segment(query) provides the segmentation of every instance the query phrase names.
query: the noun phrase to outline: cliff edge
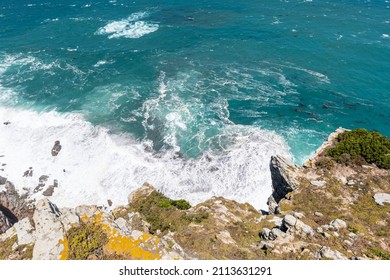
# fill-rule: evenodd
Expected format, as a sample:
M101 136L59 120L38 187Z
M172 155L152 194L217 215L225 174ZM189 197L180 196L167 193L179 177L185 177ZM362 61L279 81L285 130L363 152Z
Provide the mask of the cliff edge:
M206 259L390 259L390 173L386 166L389 155L386 151L389 139L364 131L352 131L337 129L302 167L293 165L283 158L276 155L270 159L270 169L272 180L272 194L268 200L269 211L264 215L248 204L239 203L220 197L214 197L202 203L193 206L184 200L171 200L147 183L129 195L128 204L111 210L93 205L82 205L75 208L59 208L47 198L35 202L18 195L10 182L5 178L0 178L0 184L6 188L0 194L0 259ZM367 151L364 137L372 137L368 140L375 147Z

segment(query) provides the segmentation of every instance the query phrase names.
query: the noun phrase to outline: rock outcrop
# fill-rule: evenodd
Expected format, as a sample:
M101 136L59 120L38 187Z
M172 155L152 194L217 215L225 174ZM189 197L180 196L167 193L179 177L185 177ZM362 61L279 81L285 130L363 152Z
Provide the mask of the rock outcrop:
M58 141L55 141L55 143L52 149L51 150L51 155L53 156L57 156L61 150L62 148L61 143L60 145L60 141L56 140Z
M0 234L4 232L19 220L27 217L31 217L34 210L34 205L24 197L21 197L16 190L14 185L10 182L6 180L3 180L5 187L5 191L0 192Z
M303 165L304 167L309 168L315 168L316 163L319 158L323 155L325 151L334 145L337 138L340 134L350 130L340 127L333 132L328 136L327 140L323 142L321 146L317 149L311 158L306 161Z
M272 182L272 187L273 191L267 202L269 209L269 213L272 214L279 213L279 202L290 192L294 190L299 186L296 180L297 172L297 167L289 163L287 159L279 156L271 156L270 167Z
M48 260L59 259L61 252L64 248L63 244L59 242L64 239L65 231L61 222L61 213L55 204L51 203L48 199L43 199L38 202L34 213L33 218L35 225L35 243L33 253L33 259L46 259Z
M379 205L384 206L385 203L390 203L390 194L384 193L376 193L374 196L375 202Z

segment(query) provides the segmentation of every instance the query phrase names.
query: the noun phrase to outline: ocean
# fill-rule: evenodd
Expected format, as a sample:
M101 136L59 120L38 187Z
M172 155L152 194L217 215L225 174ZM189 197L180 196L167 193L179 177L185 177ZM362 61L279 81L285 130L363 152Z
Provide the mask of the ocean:
M245 0L156 1L148 0L131 1L119 0L94 1L70 0L1 0L0 8L0 174L13 182L20 191L31 193L37 200L43 196L41 192L33 193L41 175L49 175L49 181L58 180L59 185L50 199L61 206L96 203L107 206L108 198L116 205L125 204L129 193L146 181L171 198L184 198L195 204L216 195L253 204L258 209L267 209L266 202L272 190L269 168L270 156L279 154L301 165L337 127L377 130L390 137L390 0L332 0ZM55 140L61 141L62 150L56 158L49 153ZM30 167L34 168L32 177L21 176Z

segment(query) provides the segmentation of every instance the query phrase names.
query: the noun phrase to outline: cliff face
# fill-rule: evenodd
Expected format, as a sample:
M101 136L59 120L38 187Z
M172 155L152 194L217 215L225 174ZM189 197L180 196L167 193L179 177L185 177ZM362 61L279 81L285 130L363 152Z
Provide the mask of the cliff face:
M4 230L0 237L0 259L227 259L390 259L390 206L389 202L390 186L390 175L388 170L377 168L374 164L350 165L339 163L327 156L327 150L336 144L338 135L345 130L337 130L303 167L293 166L286 160L277 156L271 158L270 169L273 181L273 192L268 201L270 213L263 215L248 204L242 204L220 197L215 197L192 207L184 200L170 200L147 183L131 194L127 205L108 211L96 206L79 206L74 209L65 208L59 209L47 199L41 200L34 204L17 196L8 183L7 191L1 194L0 228Z

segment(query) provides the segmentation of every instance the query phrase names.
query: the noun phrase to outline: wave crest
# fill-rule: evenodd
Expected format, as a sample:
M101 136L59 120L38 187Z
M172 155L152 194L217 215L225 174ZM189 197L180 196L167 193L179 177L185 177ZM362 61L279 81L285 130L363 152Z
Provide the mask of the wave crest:
M128 18L117 21L113 21L102 27L97 30L96 34L101 35L109 35L108 38L110 39L123 37L128 38L136 39L153 32L158 31L159 25L155 23L145 22L147 21L139 20L148 16L148 13L144 12L139 12L131 15Z

